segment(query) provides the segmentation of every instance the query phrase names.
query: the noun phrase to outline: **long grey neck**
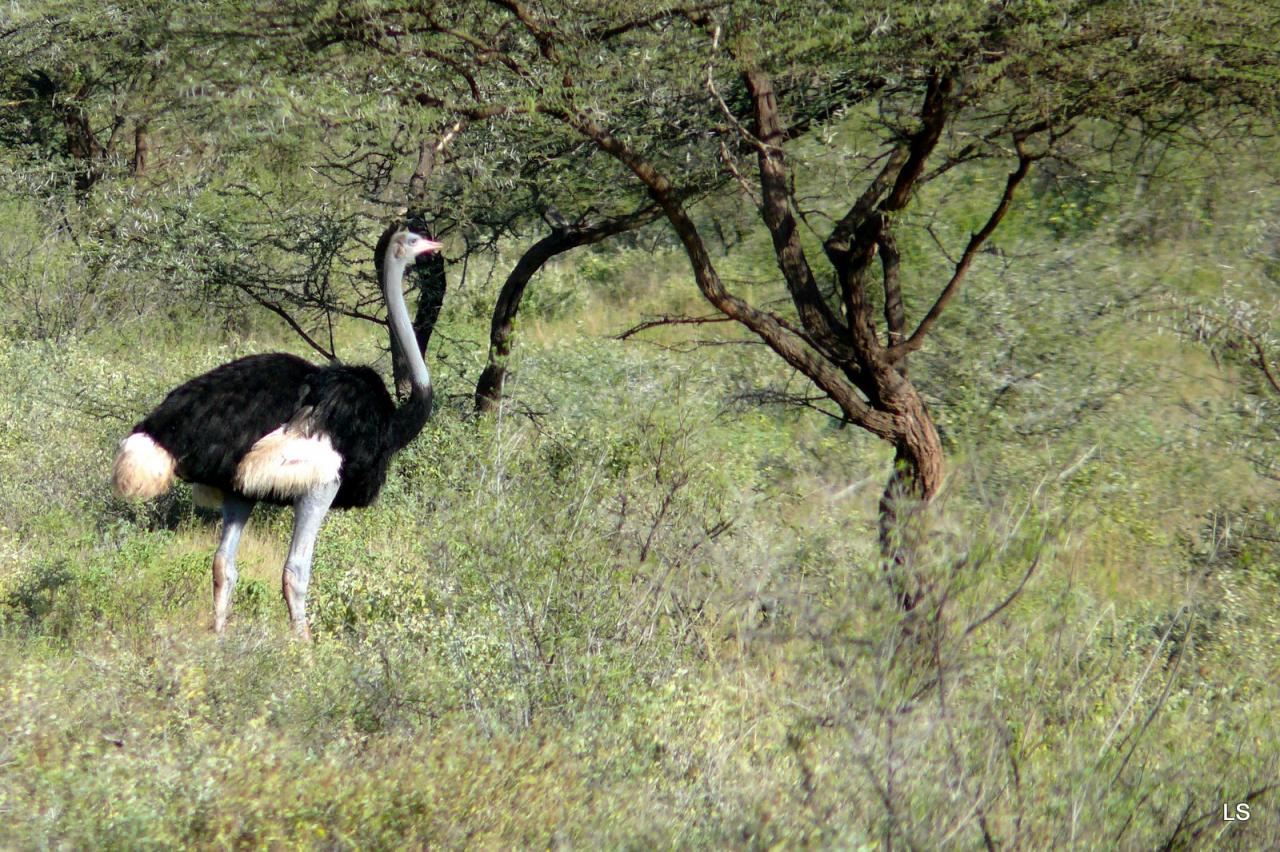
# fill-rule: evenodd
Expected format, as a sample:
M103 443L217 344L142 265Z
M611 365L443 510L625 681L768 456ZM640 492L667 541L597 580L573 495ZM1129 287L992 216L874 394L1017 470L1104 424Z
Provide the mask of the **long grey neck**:
M407 366L411 383L415 390L428 390L431 384L429 372L421 352L418 348L416 337L403 296L402 284L406 264L405 260L394 257L394 243L384 256L382 285L394 338Z
M420 350L404 299L402 287L407 260L395 256L396 241L392 239L388 246L382 262L382 286L394 342L399 348L407 368L411 388L410 397L398 408L393 440L396 449L402 448L417 435L430 415L433 392L429 371Z

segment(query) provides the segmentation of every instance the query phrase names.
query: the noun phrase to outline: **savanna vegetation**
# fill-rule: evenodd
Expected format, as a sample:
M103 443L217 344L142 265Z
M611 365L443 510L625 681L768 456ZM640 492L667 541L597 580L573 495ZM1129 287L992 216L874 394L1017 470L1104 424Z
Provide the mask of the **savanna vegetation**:
M1280 541L1278 113L1280 16L1270 2L720 2L201 3L22 0L0 9L0 847L407 847L1274 848L1280 844ZM259 508L246 536L228 633L211 634L210 564L217 520L183 486L143 506L114 501L106 478L117 442L174 384L244 353L280 351L374 366L402 390L375 282L373 248L383 231L405 222L444 241L446 261L416 268L409 303L436 385L436 411L372 508L330 515L319 541L311 594L312 644L291 639L278 590L291 513Z

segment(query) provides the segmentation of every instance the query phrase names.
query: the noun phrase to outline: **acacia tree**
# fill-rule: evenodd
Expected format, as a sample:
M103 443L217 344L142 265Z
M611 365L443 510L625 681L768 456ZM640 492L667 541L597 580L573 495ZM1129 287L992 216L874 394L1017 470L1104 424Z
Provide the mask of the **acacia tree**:
M488 361L474 392L477 411L490 411L501 398L514 335L514 321L529 282L553 257L640 228L658 217L658 207L641 192L602 184L592 178L604 155L588 144L533 136L495 122L478 122L421 108L432 101L420 85L422 51L396 43L399 31L373 16L343 13L315 19L306 5L261 11L230 7L201 21L196 41L236 49L242 61L225 73L233 86L243 82L245 64L276 77L275 93L260 93L258 100L282 99L291 113L303 116L307 166L325 177L314 189L322 209L298 209L296 187L287 188L294 201L281 204L279 185L269 192L242 182L229 191L243 196L244 208L269 207L275 230L306 235L302 240L259 233L256 223L237 228L219 248L244 247L214 275L224 291L240 293L283 318L293 331L325 358L336 358L333 343L322 340L325 321L336 315L383 323L368 309L381 298L372 271L381 261L381 245L390 232L405 223L449 241L448 259L458 270L480 265L502 245L527 245L507 274L493 310ZM412 325L424 352L431 338L448 287L443 255L433 255L414 266L407 278L418 299ZM373 264L352 261L370 220L385 224L382 236L371 248ZM279 265L253 249L265 243L306 260L269 275ZM392 347L392 373L397 392L407 391L407 376L397 349Z
M503 125L509 139L589 143L613 161L597 180L640 189L655 205L687 253L696 287L720 314L750 331L837 407L840 417L893 445L896 460L882 502L882 547L894 563L907 559L896 531L912 508L932 500L944 481L943 449L929 409L909 374L910 355L924 347L1038 160L1057 155L1064 142L1084 132L1197 137L1209 125L1245 133L1275 116L1276 18L1260 0L1145 6L1110 0L1049 4L963 0L926 6L906 2L656 3L494 0L485 4L348 7L314 25L333 43L418 62L420 84L413 100L439 119ZM727 288L692 209L693 183L709 167L739 184L739 200L768 233L790 311L770 309ZM904 268L898 240L919 214L923 187L1007 162L1006 175L941 279L922 268ZM813 170L831 159L799 153L794 143L801 139L856 163L820 186L818 199L802 199L796 186L816 184ZM922 590L905 583L899 587L905 608L914 606ZM956 196L931 192L929 204L948 205ZM823 234L811 235L819 215L829 220Z

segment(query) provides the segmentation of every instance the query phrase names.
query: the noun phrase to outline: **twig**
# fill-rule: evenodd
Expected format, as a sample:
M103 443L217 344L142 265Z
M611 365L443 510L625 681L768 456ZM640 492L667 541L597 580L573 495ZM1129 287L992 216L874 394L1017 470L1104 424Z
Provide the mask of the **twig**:
M1167 629L1154 650L1145 668L1134 687L1125 707L1117 717L1098 753L1098 762L1106 754L1125 717L1137 702L1141 688L1150 674L1161 651L1169 640L1178 619L1186 609L1185 603L1175 615Z
M337 361L335 353L326 348L315 340L288 312L278 305L267 300L247 288L239 288L260 305L278 315L313 349L331 362Z
M712 315L696 317L673 315L664 315L660 317L642 322L615 336L615 340L625 340L643 331L656 327L670 325L694 325L729 322L732 318L721 315Z
M1075 462L1061 472L1058 476L1058 481L1065 481L1094 456L1100 446L1096 443L1088 450Z
M1006 608L1020 595L1037 568L1042 554L1038 552L1016 587L996 606L983 616L968 626L962 634L962 638L968 636L995 617Z
M1259 365L1271 387L1276 393L1280 394L1280 384L1272 370L1264 348L1257 337L1244 328L1231 323L1225 323L1244 337L1254 349L1258 357Z

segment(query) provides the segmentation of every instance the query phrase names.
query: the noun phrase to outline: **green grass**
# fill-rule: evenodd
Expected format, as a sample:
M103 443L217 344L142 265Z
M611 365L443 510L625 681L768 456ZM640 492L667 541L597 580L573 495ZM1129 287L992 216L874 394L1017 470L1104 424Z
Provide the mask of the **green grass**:
M540 277L513 356L513 399L498 418L475 423L465 409L482 354L484 291L460 295L446 307L447 339L432 354L444 401L425 433L399 459L375 508L331 516L319 541L311 603L315 645L291 642L277 588L290 515L260 510L249 527L229 635L209 635L212 519L192 507L185 486L149 507L113 503L105 481L116 439L176 381L239 354L294 345L261 319L222 329L190 309L121 316L112 328L65 328L55 344L10 306L0 347L0 663L0 847L574 847L977 846L1117 848L1280 843L1279 799L1262 789L1280 776L1277 583L1275 486L1246 458L1269 449L1266 393L1244 359L1221 362L1153 318L1166 300L1206 296L1221 284L1208 258L1250 238L1233 224L1133 251L1098 228L1055 224L1060 198L1021 208L1000 245L1017 263L983 255L970 286L913 370L943 429L951 471L918 569L933 590L906 632L877 564L875 507L891 454L873 439L811 413L754 407L735 395L788 378L759 346L684 349L689 331L656 331L645 344L608 338L647 311L699 309L679 254L602 251ZM350 358L379 362L378 340L352 325L338 327ZM725 262L733 274L767 276L750 241ZM1253 793L1254 820L1223 824L1220 809Z

